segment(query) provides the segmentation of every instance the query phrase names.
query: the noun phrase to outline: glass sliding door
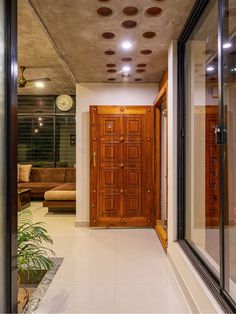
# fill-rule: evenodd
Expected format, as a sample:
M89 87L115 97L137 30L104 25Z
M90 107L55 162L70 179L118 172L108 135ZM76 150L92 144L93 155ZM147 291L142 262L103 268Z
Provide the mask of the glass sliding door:
M216 0L210 0L207 8L186 43L185 50L185 64L186 92L185 96L186 106L186 181L186 222L186 239L217 275L219 275L219 185L219 147L216 142L215 138L215 134L219 118L218 91L218 8Z
M224 243L225 289L236 302L236 0L223 0L222 5L223 19L222 23L223 29L222 47L223 69L223 79L222 83L223 87L222 101L223 105L223 123L225 131L224 156L224 177L225 181L224 190L224 209L225 213L224 226Z
M208 286L215 295L225 311L236 313L236 0L198 0L190 18L178 42L179 97L178 102L179 114L178 145L178 173L179 239L181 244Z

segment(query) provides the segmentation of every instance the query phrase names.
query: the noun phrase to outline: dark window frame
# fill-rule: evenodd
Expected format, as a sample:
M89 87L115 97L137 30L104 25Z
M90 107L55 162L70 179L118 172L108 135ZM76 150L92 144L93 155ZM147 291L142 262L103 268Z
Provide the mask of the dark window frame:
M179 243L201 277L213 294L225 312L230 313L236 313L236 304L229 294L224 289L224 209L223 205L224 201L225 200L221 199L222 209L221 208L220 239L220 266L221 270L220 279L216 277L216 276L194 248L185 238L185 212L186 208L185 199L185 156L186 150L185 146L186 130L185 99L185 45L193 30L203 13L209 3L209 0L197 0L178 40L178 72L177 76L178 80L178 128L177 132L178 140L178 170L177 174L178 178L178 196L177 200L178 210L178 220L177 218L178 230L177 235ZM220 107L222 111L223 106L222 87L223 81L222 77L223 73L222 69L223 65L222 54L222 39L223 21L222 14L223 0L216 0L218 3L218 43L218 47L219 90ZM223 175L223 166L221 163L220 167L221 175ZM223 153L223 149L221 147L221 154ZM221 134L223 138L223 132Z

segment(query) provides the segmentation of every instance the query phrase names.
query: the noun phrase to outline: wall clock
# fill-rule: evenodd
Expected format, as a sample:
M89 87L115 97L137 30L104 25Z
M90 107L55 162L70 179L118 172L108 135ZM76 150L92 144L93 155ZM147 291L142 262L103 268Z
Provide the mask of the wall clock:
M72 108L73 104L73 100L71 96L64 94L60 95L56 98L56 105L59 110L64 112L68 111Z

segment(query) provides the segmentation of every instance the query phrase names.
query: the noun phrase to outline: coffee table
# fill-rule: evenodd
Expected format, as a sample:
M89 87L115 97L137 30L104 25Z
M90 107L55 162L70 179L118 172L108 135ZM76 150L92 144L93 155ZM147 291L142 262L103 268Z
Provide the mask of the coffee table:
M20 211L30 206L31 204L31 190L29 189L18 189L18 211Z

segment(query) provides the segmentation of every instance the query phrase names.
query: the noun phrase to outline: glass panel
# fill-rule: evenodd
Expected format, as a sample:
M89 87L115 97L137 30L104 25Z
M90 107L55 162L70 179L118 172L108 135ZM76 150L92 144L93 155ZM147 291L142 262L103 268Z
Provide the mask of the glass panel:
M186 178L186 238L191 245L196 249L198 253L207 263L212 270L219 275L219 165L219 146L216 142L216 128L219 122L218 95L218 71L217 67L218 61L218 9L216 0L210 0L207 8L195 28L186 44L186 62L185 66L186 76Z
M236 4L235 0L224 1L224 11L223 49L224 77L223 81L224 87L223 91L224 95L225 126L227 127L227 141L225 146L224 144L225 152L225 199L225 281L225 288L236 301Z
M37 167L54 167L54 125L52 117L43 117L40 116L36 117L18 117L18 163L30 163Z
M76 135L75 124L75 117L56 117L56 166L59 167L74 167L75 163L75 158L76 154L75 152L76 144L75 133Z
M53 96L18 96L18 113L27 113L27 112L31 114L34 113L53 113L55 109L54 107L55 97Z
M5 223L6 219L5 214L6 202L5 198L6 192L5 193L6 181L5 166L6 162L5 157L6 148L5 137L6 132L5 131L5 75L4 71L5 63L4 65L5 51L4 43L5 41L5 32L4 27L5 15L4 1L0 0L0 132L1 136L0 141L0 199L0 276L1 280L0 287L0 313L4 313L6 311L5 304L5 291L6 287L5 282L5 260L6 256L5 247L5 243L6 225Z

